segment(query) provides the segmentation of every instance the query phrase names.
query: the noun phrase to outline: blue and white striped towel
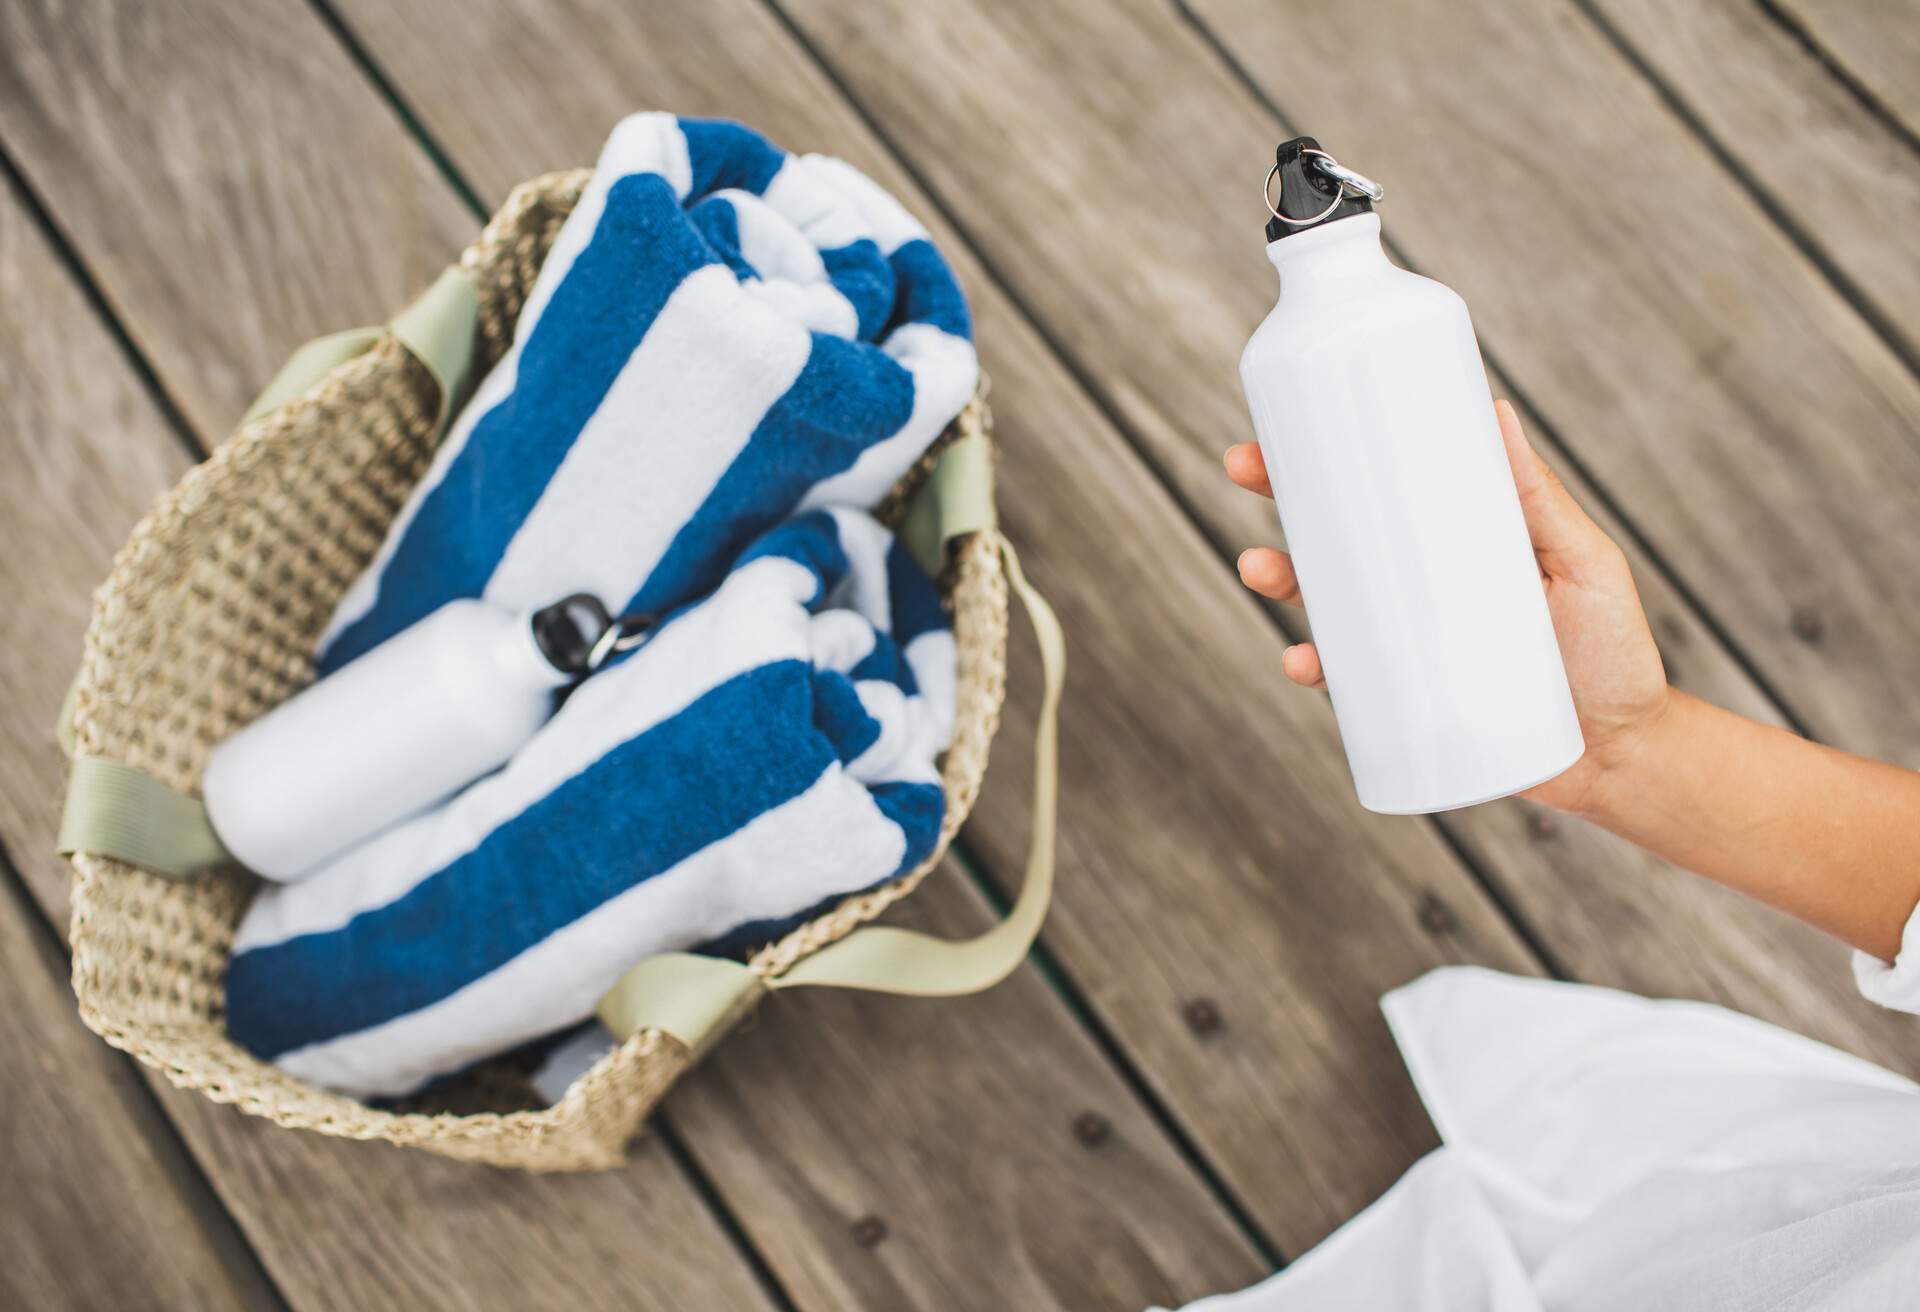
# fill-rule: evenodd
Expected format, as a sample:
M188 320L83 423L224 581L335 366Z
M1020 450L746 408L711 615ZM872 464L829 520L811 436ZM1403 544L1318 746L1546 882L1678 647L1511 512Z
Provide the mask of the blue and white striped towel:
M640 649L583 683L509 765L433 811L386 831L300 883L265 885L239 927L228 978L228 1030L240 1044L302 1079L360 1096L399 1096L482 1058L581 1021L629 965L657 951L766 941L812 909L915 867L933 847L945 807L935 762L952 733L955 687L953 638L934 588L899 542L864 512L830 508L783 522L746 550L713 594L667 618Z
M321 641L319 673L334 670L455 598L483 596L517 609L541 607L573 592L591 591L613 610L661 613L712 590L735 555L785 515L825 505L871 507L966 403L978 380L969 313L955 279L919 224L883 189L839 159L790 155L738 124L646 112L617 125L579 202L559 231L518 320L514 342L461 413L365 574L348 590Z

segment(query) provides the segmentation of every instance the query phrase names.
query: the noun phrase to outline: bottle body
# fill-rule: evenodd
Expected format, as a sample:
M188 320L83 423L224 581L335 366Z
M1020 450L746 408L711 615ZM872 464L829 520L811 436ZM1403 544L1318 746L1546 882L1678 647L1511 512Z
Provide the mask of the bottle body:
M419 813L505 763L550 716L555 691L571 679L542 656L527 614L476 599L450 603L259 718L214 749L203 776L202 791L212 826L236 858L260 875L282 881L295 881L366 838Z
M1379 246L1379 218L1366 213L1271 242L1268 253L1281 274L1280 301L1245 349L1240 369L1358 794L1367 808L1398 815L1446 810L1517 792L1559 774L1580 758L1584 745L1466 306L1449 288L1392 266Z

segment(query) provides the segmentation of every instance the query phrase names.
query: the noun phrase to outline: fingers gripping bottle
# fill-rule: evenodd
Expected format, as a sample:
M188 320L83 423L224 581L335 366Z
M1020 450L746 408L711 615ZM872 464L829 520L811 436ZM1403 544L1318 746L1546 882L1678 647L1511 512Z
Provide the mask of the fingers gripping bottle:
M1281 276L1279 301L1244 349L1240 371L1359 798L1368 809L1392 814L1433 813L1515 793L1563 772L1582 755L1584 744L1468 312L1454 291L1389 263L1372 206L1382 191L1303 137L1281 144L1267 182L1268 256Z

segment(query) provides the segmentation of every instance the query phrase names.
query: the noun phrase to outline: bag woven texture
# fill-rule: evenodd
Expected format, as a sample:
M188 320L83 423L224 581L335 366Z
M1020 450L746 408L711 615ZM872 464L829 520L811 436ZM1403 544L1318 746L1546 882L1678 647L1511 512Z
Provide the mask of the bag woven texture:
M389 334L297 399L246 424L164 497L134 531L97 593L70 710L77 751L135 765L176 790L194 791L210 748L313 680L311 649L341 595L366 565L434 451L439 399L431 374ZM648 1113L692 1060L678 1039L643 1029L608 1054L551 1106L542 1108L509 1058L489 1063L403 1110L382 1110L301 1082L243 1051L225 1034L223 981L235 927L256 879L236 866L177 882L107 858L75 853L71 937L74 987L85 1024L180 1086L287 1127L418 1147L447 1156L542 1172L615 1167ZM977 797L1004 694L1008 583L991 533L955 542L939 584L952 612L958 662L956 731L942 764L947 814L934 852L912 873L855 897L755 954L750 968L771 979L910 893L938 861ZM520 185L458 262L479 295L473 376L482 377L510 343L516 318L554 236L590 176L584 169L548 175ZM990 416L978 397L876 511L894 526L945 443L989 428Z

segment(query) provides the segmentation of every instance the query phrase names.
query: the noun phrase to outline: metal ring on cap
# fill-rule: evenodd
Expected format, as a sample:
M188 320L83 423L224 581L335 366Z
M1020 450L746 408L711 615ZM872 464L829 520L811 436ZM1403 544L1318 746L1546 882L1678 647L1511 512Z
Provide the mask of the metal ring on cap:
M595 642L587 658L586 668L589 673L596 672L611 656L637 648L647 640L659 618L651 613L633 613L614 620Z
M1324 210L1309 218L1296 219L1280 212L1271 194L1271 185L1280 168L1278 161L1272 166L1263 184L1263 198L1270 213L1277 220L1292 227L1310 227L1326 219L1347 197L1349 191L1372 200L1380 200L1385 190L1371 180L1346 168L1324 150L1306 148L1301 150L1300 155L1316 157L1320 162L1317 167L1337 185L1335 195Z
M588 673L597 672L604 663L617 649L622 633L622 626L617 622L609 625L597 639L586 658L585 667Z
M1317 167L1322 174L1340 183L1346 192L1357 193L1371 201L1380 201L1384 195L1384 189L1380 184L1341 164L1325 151L1311 148L1302 149L1301 155L1315 155L1318 159Z
M1271 185L1281 166L1276 162L1271 168L1263 184L1263 197L1270 214L1279 221L1291 227L1309 227L1327 218L1345 199L1344 185L1336 184L1335 195L1324 210L1309 218L1297 219L1281 213L1271 195Z

